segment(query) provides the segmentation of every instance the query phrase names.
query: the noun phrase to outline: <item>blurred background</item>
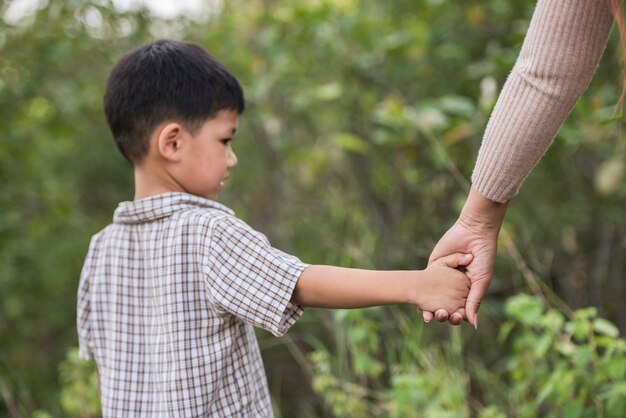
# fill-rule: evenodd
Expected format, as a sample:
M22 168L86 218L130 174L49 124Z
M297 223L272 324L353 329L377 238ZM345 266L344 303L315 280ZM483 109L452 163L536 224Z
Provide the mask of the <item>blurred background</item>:
M273 245L312 263L385 269L423 268L436 241L456 219L464 200L481 137L497 95L519 52L535 3L529 0L310 0L223 0L155 2L92 0L4 0L0 6L0 417L95 417L100 416L94 366L78 360L76 351L75 308L79 275L90 237L110 222L117 202L133 198L132 170L117 151L105 124L101 100L108 71L124 52L158 38L196 41L223 62L243 83L248 104L234 145L240 162L220 200L269 238ZM347 311L309 310L284 339L258 332L277 417L623 417L626 410L626 239L625 124L617 104L623 70L617 36L613 33L593 82L556 137L555 142L510 206L501 237L495 276L481 309L479 330L436 323L422 324L421 315L409 306Z

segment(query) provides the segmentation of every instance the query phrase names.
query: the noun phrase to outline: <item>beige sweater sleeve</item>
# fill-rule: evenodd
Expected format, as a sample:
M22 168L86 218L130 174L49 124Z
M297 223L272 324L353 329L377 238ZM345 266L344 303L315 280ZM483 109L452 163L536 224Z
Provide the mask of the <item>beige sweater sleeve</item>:
M518 59L501 92L486 129L472 178L473 185L482 195L494 201L505 202L515 195L526 177L543 155L576 101L586 89L594 73L605 46L613 21L607 0L539 0L532 19Z

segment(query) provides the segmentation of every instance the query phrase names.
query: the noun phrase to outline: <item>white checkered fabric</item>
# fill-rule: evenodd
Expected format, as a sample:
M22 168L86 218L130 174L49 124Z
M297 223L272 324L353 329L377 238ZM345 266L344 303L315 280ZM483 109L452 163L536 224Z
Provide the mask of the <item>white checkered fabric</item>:
M271 417L272 413L267 382L253 326L261 327L278 336L284 334L302 314L302 307L289 302L297 280L307 265L296 258L271 247L266 237L239 220L230 209L216 202L184 193L169 193L133 202L122 202L115 212L113 223L93 237L80 279L77 322L81 357L96 360L100 379L103 417Z

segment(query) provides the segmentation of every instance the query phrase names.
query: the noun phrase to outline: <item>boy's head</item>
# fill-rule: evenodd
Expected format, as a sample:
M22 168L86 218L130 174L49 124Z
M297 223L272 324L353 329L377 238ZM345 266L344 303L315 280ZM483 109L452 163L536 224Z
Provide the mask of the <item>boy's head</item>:
M157 126L167 121L177 121L194 136L208 119L215 118L221 110L231 110L241 115L245 106L242 88L236 78L220 63L200 47L194 44L168 40L160 40L132 51L122 57L112 70L108 80L104 97L104 107L106 118L117 145L122 154L134 165L140 164L149 151L151 135Z

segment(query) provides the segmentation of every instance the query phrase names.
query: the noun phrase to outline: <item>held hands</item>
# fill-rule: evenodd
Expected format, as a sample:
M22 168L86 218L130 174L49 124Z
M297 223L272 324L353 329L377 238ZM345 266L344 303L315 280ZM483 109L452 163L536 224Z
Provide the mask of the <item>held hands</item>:
M467 316L468 321L476 327L477 323L477 312L481 301L491 280L496 253L496 243L497 235L493 237L485 236L478 233L462 223L457 221L442 238L432 252L429 263L437 263L441 256L452 251L467 251L474 255L472 262L466 267L466 273L471 285L468 297L463 309L450 310L442 306L438 307L435 315L439 321L444 321L449 317L449 321L456 326ZM429 323L432 318L434 310L424 310L424 320Z
M418 308L426 311L432 311L436 309L443 309L452 312L465 306L468 293L470 289L470 282L466 274L456 268L468 265L472 260L473 256L469 254L455 253L441 258L430 264L422 273L423 278L419 281L420 287L416 299L416 304Z
M424 309L423 315L426 323L433 319L433 311L439 321L444 321L449 318L450 323L457 325L465 318L476 327L478 322L477 313L482 299L490 283L496 258L498 234L506 212L507 204L493 202L485 198L472 187L469 194L468 199L458 220L446 233L434 248L429 260L429 265L435 264L443 257L449 254L461 252L473 254L473 258L465 270L471 284L470 289L464 309L450 310L443 306L438 307L436 312L431 309Z

